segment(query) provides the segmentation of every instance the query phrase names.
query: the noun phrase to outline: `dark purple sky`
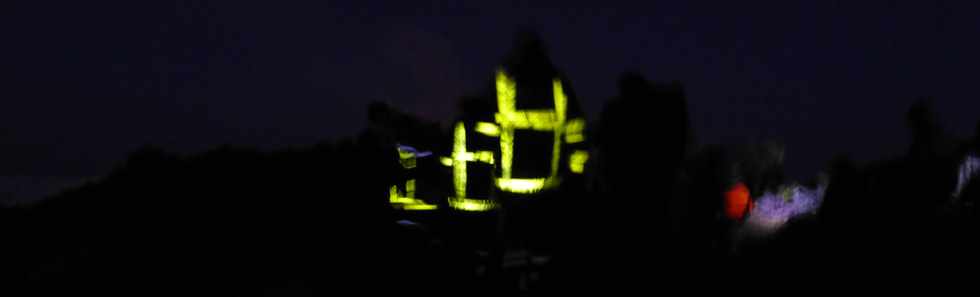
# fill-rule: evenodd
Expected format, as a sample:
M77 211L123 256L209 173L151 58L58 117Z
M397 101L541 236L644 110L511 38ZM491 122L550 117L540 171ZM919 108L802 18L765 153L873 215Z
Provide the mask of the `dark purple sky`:
M196 152L224 143L274 148L351 135L364 127L364 106L369 99L385 100L412 113L443 121L453 116L456 97L486 87L493 70L509 47L514 31L523 24L537 28L549 47L554 62L565 71L593 120L605 101L616 93L616 77L629 68L658 80L681 80L687 87L693 126L701 143L747 143L769 138L786 142L788 171L795 176L811 176L834 153L845 152L862 161L899 155L907 148L902 114L916 96L934 95L943 124L954 136L972 134L980 109L977 86L980 66L980 6L968 1L877 2L873 1L775 1L773 5L746 4L742 1L669 1L605 8L611 1L559 1L560 6L502 1L426 4L410 1L292 4L245 1L158 1L110 1L114 3L24 1L0 6L0 72L3 80L0 97L0 176L90 176L104 174L129 151L147 143L182 152Z

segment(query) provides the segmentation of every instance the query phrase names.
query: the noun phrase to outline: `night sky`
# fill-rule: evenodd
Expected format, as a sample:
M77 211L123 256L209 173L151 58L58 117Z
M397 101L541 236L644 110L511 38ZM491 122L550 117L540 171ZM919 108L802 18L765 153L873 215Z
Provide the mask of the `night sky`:
M605 101L616 94L616 79L623 70L635 70L654 80L678 80L685 83L694 132L699 143L751 143L768 138L785 142L787 169L791 176L810 177L833 155L846 152L860 162L891 157L906 152L908 140L903 118L906 108L919 96L934 96L943 127L954 136L971 136L980 114L976 73L980 66L980 6L969 1L876 2L872 1L778 1L765 5L731 1L669 1L605 8L611 1L559 1L552 5L502 1L420 4L416 1L360 1L301 4L249 1L74 1L0 4L0 76L0 176L7 180L32 180L30 188L47 189L45 179L61 186L66 180L104 175L134 149L149 143L181 153L199 152L223 144L254 146L266 149L310 145L318 141L354 135L365 126L365 105L371 100L386 101L401 109L434 120L447 121L454 115L457 97L484 90L520 26L535 27L548 45L553 61L566 73L593 121ZM35 192L7 189L9 199L30 196Z

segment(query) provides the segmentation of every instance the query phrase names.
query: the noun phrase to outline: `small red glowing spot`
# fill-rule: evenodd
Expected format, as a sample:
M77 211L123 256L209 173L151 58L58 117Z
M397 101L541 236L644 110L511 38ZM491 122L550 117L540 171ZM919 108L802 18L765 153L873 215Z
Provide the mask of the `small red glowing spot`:
M736 220L742 219L752 208L753 204L750 198L750 194L748 189L744 183L739 182L731 188L725 193L725 213L728 218Z

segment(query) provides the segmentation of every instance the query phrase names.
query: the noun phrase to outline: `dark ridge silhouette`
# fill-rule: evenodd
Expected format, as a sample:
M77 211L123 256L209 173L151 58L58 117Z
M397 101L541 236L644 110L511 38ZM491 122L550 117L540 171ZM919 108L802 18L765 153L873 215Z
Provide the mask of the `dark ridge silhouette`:
M17 265L5 267L4 272L29 272L13 283L20 284L24 290L46 294L62 294L109 289L150 294L206 289L222 295L249 294L288 285L289 290L331 291L346 288L365 291L394 289L376 286L380 281L398 287L397 292L438 288L428 280L454 278L449 269L441 269L450 262L439 260L449 254L435 251L419 237L395 225L387 199L385 176L394 176L382 157L398 154L377 151L367 135L357 142L323 143L312 148L272 152L223 147L199 155L177 156L150 147L135 152L118 168L102 180L50 198L28 210L6 209L3 218L19 229L8 237L10 255L16 255ZM433 275L406 267L430 267Z

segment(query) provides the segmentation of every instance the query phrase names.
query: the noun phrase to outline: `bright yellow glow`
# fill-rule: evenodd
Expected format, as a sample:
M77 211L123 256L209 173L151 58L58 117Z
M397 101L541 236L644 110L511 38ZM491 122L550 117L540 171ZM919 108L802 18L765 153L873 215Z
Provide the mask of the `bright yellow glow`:
M466 211L476 212L483 211L488 211L494 209L497 205L490 200L462 198L451 197L448 201L449 206L456 209Z
M446 157L441 157L440 160L441 164L445 166L450 167L453 165L453 161L452 158Z
M412 179L406 182L406 196L409 197L415 197L415 181L416 180Z
M438 209L438 205L428 204L421 200L414 198L415 188L415 179L406 182L405 189L405 193L399 193L397 186L393 185L390 189L389 198L389 202L394 208L406 210L433 210Z
M496 88L498 108L498 114L495 118L502 129L500 133L501 157L501 179L508 180L511 176L511 169L513 158L513 149L514 127L507 119L512 117L507 116L516 112L516 84L502 69L497 71L496 80Z
M557 121L555 124L556 128L554 134L554 139L550 179L556 179L558 175L558 171L561 153L562 137L566 119L567 103L567 99L563 91L562 83L557 79L553 79L553 95L555 108L555 112L557 115Z
M400 163L405 169L411 169L416 167L416 157L414 152L409 151L398 148Z
M560 80L555 78L552 82L554 106L554 110L516 110L516 82L501 69L496 74L496 87L498 111L494 118L499 126L497 133L500 138L501 160L500 165L501 171L496 183L499 188L504 191L518 193L532 193L545 189L556 187L560 182L558 171L561 155L562 139L563 135L570 144L584 141L584 131L585 123L584 119L575 119L566 123L567 104L567 98ZM538 131L554 131L554 137L550 173L546 178L528 178L516 179L512 178L512 172L514 152L514 137L516 129L524 129Z
M401 204L403 205L414 204L419 201L417 199L405 197L396 196L390 198L390 202L393 204Z
M498 126L496 124L485 122L476 122L476 131L480 133L488 136L495 137L499 136L500 131Z
M474 153L474 155L475 159L481 162L487 163L490 164L494 164L494 161L493 152L489 151L479 151Z
M582 118L576 118L568 121L565 125L565 132L569 134L578 133L583 133L585 130L585 120Z
M527 110L525 111L517 111L509 113L499 113L495 115L495 118L498 123L508 123L508 126L515 129L527 129L537 131L552 131L556 129L557 123L554 111L550 110Z
M521 193L525 194L538 192L544 188L547 180L546 178L540 178L524 179L512 178L510 179L497 179L497 186L502 190L515 193Z
M402 198L397 202L392 202L392 206L397 209L410 210L434 210L438 209L438 205L428 204L423 201L416 199L406 198Z
M405 182L404 192L400 192L397 186L393 185L390 189L389 194L389 203L395 208L406 210L433 210L438 208L438 205L426 204L423 200L415 198L416 187L416 183L415 179L411 179ZM412 169L416 167L416 161L417 157L414 151L408 149L404 149L399 145L398 150L400 163L404 169Z
M564 125L566 120L567 104L567 99L563 89L562 83L559 79L555 78L552 83L553 87L553 98L555 106L555 113L557 114L558 122L560 126Z
M454 143L452 157L448 159L452 163L455 194L456 195L448 199L449 206L456 209L467 211L485 211L493 209L495 205L490 199L477 199L467 198L466 188L467 178L467 162L481 162L493 164L493 156L492 152L486 151L468 152L466 146L466 132L464 124L461 122L456 124L454 131ZM444 165L447 162L443 161Z
M565 141L570 144L574 143L578 143L585 140L584 130L585 132L585 120L581 118L577 118L568 121L565 126Z
M585 165L588 159L589 155L587 151L577 150L569 156L569 168L571 172L580 174L584 172Z
M404 199L404 198L399 196L398 190L396 185L392 185L389 192L390 202L393 203L403 203Z
M388 190L388 201L392 203L393 204L398 203L402 203L401 197L398 196L398 186L391 186L391 189Z
M454 146L452 156L454 162L453 162L455 197L466 197L466 187L467 177L465 156L467 155L466 148L466 138L465 127L463 123L458 123L455 128Z
M422 204L407 204L403 206L402 205L402 209L407 210L411 210L415 211L420 210L434 210L438 209L438 205Z
M496 90L498 102L498 111L502 113L510 113L516 111L516 104L515 100L516 96L516 84L501 68L496 75Z

